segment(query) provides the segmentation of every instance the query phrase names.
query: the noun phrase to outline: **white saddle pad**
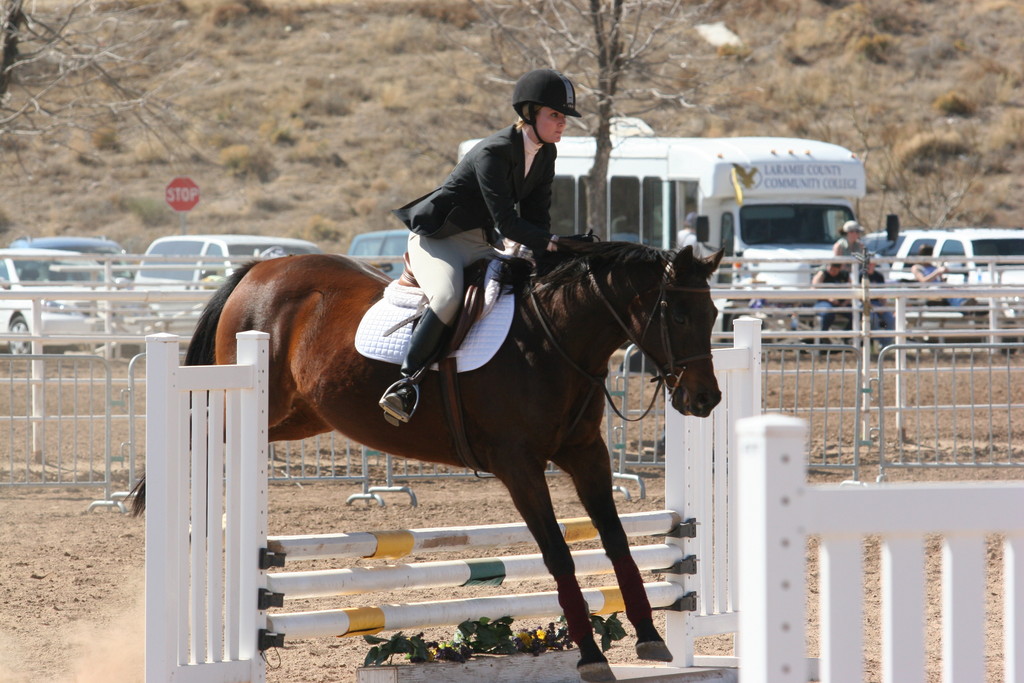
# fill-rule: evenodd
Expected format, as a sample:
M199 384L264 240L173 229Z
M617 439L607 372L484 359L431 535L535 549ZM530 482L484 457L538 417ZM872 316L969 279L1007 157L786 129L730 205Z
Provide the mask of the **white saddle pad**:
M382 299L369 309L358 326L355 342L357 351L365 357L401 365L404 359L411 335L412 321L384 336L387 332L417 312L427 302L421 290L400 285L397 280L389 284ZM454 354L459 372L471 371L484 365L492 358L507 336L514 313L514 296L503 292L494 275L499 264L495 259L489 265L486 280L483 311L480 318L472 327L460 347Z

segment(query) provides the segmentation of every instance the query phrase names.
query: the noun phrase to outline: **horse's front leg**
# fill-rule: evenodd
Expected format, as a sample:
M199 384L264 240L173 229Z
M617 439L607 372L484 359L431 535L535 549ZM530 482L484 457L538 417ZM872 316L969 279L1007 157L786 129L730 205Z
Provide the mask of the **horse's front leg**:
M595 640L588 607L575 574L575 565L556 518L543 470L545 463L539 467L532 463L511 472L493 472L507 487L514 503L538 544L546 567L555 580L559 603L566 619L569 636L579 648L581 657L577 667L581 679L593 683L616 680L613 672Z
M656 661L672 661L672 654L653 624L653 614L640 572L631 554L628 540L617 511L613 495L610 461L605 443L599 439L588 447L575 449L572 453L562 453L555 463L572 477L580 499L599 534L606 553L612 563L629 621L633 624L637 635L636 652L641 659Z

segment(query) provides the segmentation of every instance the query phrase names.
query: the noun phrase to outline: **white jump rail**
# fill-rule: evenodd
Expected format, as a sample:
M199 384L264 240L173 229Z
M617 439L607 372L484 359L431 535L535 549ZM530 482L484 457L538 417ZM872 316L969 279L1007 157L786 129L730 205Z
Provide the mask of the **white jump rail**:
M477 569L499 559L423 563L361 571L265 572L281 554L289 560L317 557L397 557L437 543L441 529L267 537L267 334L249 332L238 334L238 363L230 366L178 367L179 338L171 334L147 336L148 477L146 623L146 681L152 683L174 680L210 682L264 681L266 674L260 651L279 642L280 636L337 635L458 623L468 618L553 616L561 613L555 592L317 612L268 614L265 608L279 596L334 595L382 587L468 585ZM633 549L642 568L666 570L664 581L645 584L654 607L699 607L696 612L670 612L666 636L679 669L705 664L693 655L694 636L736 631L735 536L728 518L734 497L729 473L734 449L733 421L760 412L760 322L753 319L737 320L734 347L714 350L714 360L724 398L711 419L686 418L672 411L666 436L670 465L666 481L668 510L622 516L630 536L670 534L662 544ZM522 524L457 528L468 545L492 545L531 540ZM536 556L502 557L504 578L543 576L542 564ZM617 588L597 588L584 592L593 612L606 614L623 608ZM605 573L611 570L602 552L576 552L579 573ZM596 534L588 520L562 520L567 540L585 540Z
M819 536L820 618L820 681L831 683L863 682L863 538L873 535L881 536L881 569L882 679L884 683L924 683L926 677L926 616L925 535L942 535L942 632L941 663L943 683L977 683L988 679L986 669L986 535L1003 534L1003 642L1001 682L1024 683L1024 483L883 484L863 487L813 486L806 484L805 422L791 417L767 416L740 422L739 500L741 560L740 588L745 605L739 619L742 650L740 674L742 683L801 683L806 680L805 543L807 535Z

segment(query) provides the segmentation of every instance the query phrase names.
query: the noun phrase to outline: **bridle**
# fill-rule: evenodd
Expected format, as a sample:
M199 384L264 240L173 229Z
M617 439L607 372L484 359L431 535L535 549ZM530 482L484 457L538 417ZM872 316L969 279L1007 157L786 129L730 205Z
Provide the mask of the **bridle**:
M618 325L626 333L628 340L658 369L658 380L671 390L675 390L681 381L689 363L713 358L711 352L691 355L676 362L672 353L671 334L667 319L668 313L668 302L665 295L669 291L704 291L691 288L666 284L663 277L659 282L659 295L638 339L632 335L630 329L614 309L592 270L588 269L588 274L602 301ZM660 320L659 330L662 346L668 356L664 365L658 366L655 358L643 346L640 340L646 336L651 325L656 317Z
M667 320L668 310L667 291L698 291L697 289L667 284L663 276L659 281L657 298L638 339L613 306L589 265L587 273L591 283L618 326L625 333L627 338L658 370L655 380L658 384L647 407L638 418L628 418L617 408L606 384L607 369L602 374L592 375L569 356L555 338L546 317L537 302L535 290L530 290L531 304L549 342L571 367L590 381L591 386L579 412L569 428L570 433L582 417L596 386L601 386L608 403L619 418L631 422L640 421L650 413L664 385L674 392L681 382L689 363L713 358L710 352L692 355L676 361L672 355L671 334ZM659 366L656 360L644 347L640 340L645 338L655 318L659 318L660 326L659 331L663 347L668 355L666 362Z

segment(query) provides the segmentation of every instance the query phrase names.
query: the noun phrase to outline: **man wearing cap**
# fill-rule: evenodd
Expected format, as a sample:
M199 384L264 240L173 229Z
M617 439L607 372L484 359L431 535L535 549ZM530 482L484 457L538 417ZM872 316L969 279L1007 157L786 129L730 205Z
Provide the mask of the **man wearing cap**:
M865 246L860 240L864 233L862 226L856 220L849 220L843 226L841 230L842 237L835 242L833 246L833 254L838 257L849 256L857 256L862 255L865 251Z

